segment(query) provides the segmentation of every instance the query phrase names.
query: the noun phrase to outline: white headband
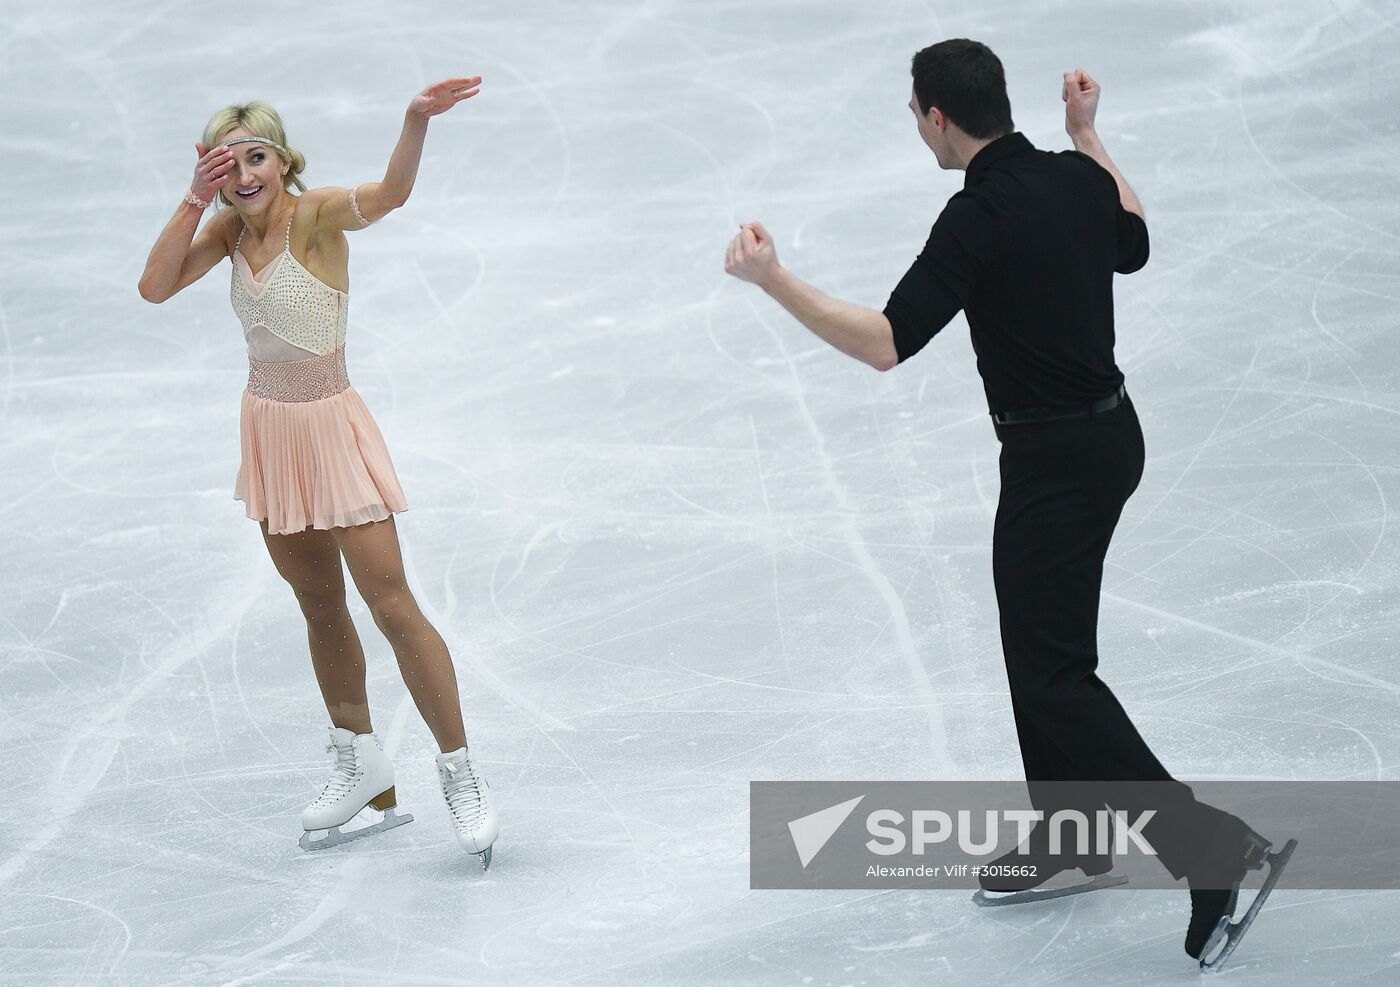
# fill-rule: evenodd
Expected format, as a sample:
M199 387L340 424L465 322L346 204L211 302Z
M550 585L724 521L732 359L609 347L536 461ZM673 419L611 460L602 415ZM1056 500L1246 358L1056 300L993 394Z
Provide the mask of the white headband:
M284 147L276 142L266 138L253 136L240 136L222 142L220 146L228 147L236 144L245 143L256 143L265 144L276 149L284 158L290 158L290 155Z

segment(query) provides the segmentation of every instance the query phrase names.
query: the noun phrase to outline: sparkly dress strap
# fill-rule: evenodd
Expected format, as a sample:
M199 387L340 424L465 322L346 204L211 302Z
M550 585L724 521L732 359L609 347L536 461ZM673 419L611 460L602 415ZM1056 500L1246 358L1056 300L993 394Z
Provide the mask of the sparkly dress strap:
M234 252L237 253L241 244L241 240L243 235L246 230L246 224L242 224L235 242Z

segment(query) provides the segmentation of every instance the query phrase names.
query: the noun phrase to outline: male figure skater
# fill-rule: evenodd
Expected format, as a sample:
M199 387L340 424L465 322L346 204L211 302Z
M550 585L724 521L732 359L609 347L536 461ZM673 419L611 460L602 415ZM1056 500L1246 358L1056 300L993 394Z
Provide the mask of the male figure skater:
M1124 812L1157 811L1142 831L1175 878L1187 877L1193 902L1185 949L1205 967L1223 963L1276 880L1293 846L1269 855L1270 844L1236 817L1200 802L1160 764L1108 687L1097 676L1097 620L1103 561L1121 510L1140 480L1145 456L1139 423L1114 358L1112 274L1137 272L1148 260L1148 233L1141 204L1105 151L1093 125L1100 89L1084 71L1065 72L1066 128L1077 150L1055 153L1038 150L1013 127L1002 64L989 48L975 41L954 38L915 54L911 106L920 134L942 168L966 171L964 188L948 201L923 250L880 312L831 298L780 266L771 237L759 222L743 224L727 251L725 271L760 286L814 333L841 351L883 372L912 357L961 309L965 311L1000 449L1001 490L993 533L993 569L1014 715L1032 803L1048 817L1057 809L1077 808L1091 818L1111 797ZM1062 871L1077 867L1090 877L1110 870L1111 855L1049 854L1048 825L1036 825L1027 847L997 862L1035 865L1035 877L984 879L986 891L1017 892L1020 901L1055 895L1029 890ZM1244 875L1270 862L1270 877L1243 922L1229 924ZM1089 794L1076 805L1054 800L1039 782L1087 781ZM1098 782L1151 782L1104 791ZM1226 939L1224 950L1209 964L1206 953Z

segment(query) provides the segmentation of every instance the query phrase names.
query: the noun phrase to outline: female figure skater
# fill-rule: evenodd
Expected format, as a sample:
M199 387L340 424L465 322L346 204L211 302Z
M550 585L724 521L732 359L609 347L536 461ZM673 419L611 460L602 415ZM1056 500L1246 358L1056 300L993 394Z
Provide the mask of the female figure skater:
M242 459L233 494L260 525L273 564L292 588L307 624L313 666L332 725L327 751L335 755L334 769L321 794L303 813L303 848L327 847L412 821L396 813L393 767L371 727L361 644L346 608L341 558L393 650L406 684L441 751L436 766L460 844L488 867L499 824L486 786L468 753L453 666L445 642L420 611L406 582L393 515L407 506L381 433L346 375L344 351L348 298L348 246L344 232L364 228L405 203L415 180L429 119L479 92L480 77L450 79L428 87L410 101L402 133L381 182L307 190L299 177L306 160L289 144L278 112L264 102L228 107L215 114L205 129L192 185L150 253L139 287L142 298L159 304L199 279L224 257L232 258L231 302L243 326L251 366L240 414ZM221 210L195 235L203 211L217 199L233 208ZM353 818L367 827L342 830Z

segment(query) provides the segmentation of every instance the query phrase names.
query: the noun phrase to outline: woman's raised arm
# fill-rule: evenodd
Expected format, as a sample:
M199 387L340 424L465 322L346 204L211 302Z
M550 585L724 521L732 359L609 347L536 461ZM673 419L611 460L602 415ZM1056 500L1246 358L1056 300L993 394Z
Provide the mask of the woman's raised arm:
M323 188L307 194L317 199L317 227L322 229L359 230L406 203L416 179L429 119L444 112L479 92L481 77L466 77L445 80L430 86L414 97L406 112L403 128L383 179L378 182L367 182L352 189Z

